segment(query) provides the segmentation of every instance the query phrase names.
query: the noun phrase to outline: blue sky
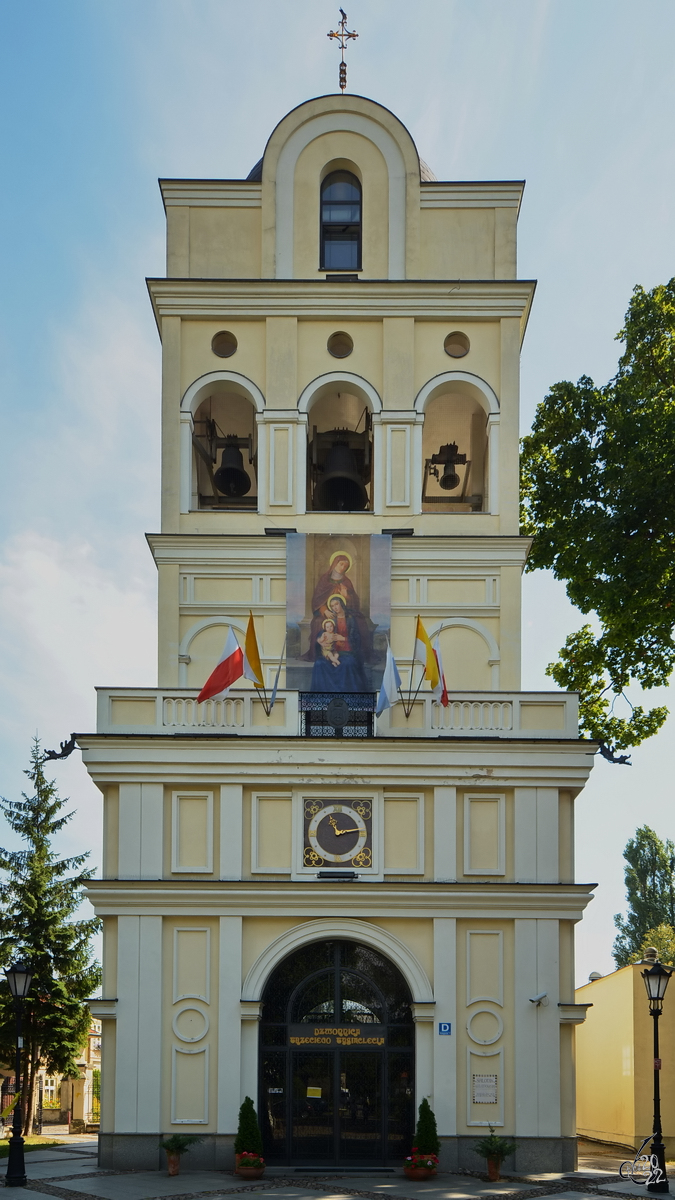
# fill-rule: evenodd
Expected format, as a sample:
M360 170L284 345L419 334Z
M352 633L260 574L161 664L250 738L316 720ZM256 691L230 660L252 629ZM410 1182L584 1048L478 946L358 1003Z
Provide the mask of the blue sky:
M159 347L143 277L163 273L164 226L157 176L245 177L283 113L307 98L336 89L338 52L325 34L338 20L337 4L314 0L278 5L266 0L146 0L1 0L0 117L4 186L0 194L0 390L2 401L0 621L0 793L16 796L34 731L50 746L73 731L95 727L94 684L151 685L155 680L155 571L142 534L158 527ZM523 353L523 431L550 383L587 373L601 382L613 375L619 348L615 342L633 285L653 286L674 274L673 56L675 9L670 0L539 0L349 0L349 26L360 34L349 50L349 87L395 110L439 179L527 179L519 232L519 274L540 280ZM672 722L635 754L632 769L598 763L577 808L578 876L602 885L578 934L578 976L611 969L612 915L623 906L622 848L638 824L649 822L664 836L675 836L669 755ZM523 687L549 687L542 671L570 631L581 623L559 585L541 573L525 580ZM63 848L100 850L100 797L74 756L52 772L78 809Z

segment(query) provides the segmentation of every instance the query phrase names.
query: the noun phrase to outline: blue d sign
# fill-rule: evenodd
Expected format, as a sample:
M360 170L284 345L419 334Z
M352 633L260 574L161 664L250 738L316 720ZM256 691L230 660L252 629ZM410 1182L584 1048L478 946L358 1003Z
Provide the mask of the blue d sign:
M451 1023L447 1022L439 1022L438 1027L438 1031L439 1035L451 1035Z

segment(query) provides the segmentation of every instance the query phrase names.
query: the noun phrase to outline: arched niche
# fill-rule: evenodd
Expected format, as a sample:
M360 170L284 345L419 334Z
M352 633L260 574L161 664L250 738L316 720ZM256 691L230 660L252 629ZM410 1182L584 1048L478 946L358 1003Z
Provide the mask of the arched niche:
M224 619L217 617L207 617L196 623L184 634L179 649L180 673L179 687L201 688L219 660L226 640L228 627L232 627L242 648L245 638L246 620ZM201 582L212 585L209 594L202 597L205 603L222 603L224 608L232 597L227 591L227 580L206 579ZM249 686L242 678L237 683L237 687Z
M498 500L498 449L499 403L493 389L482 379L467 372L456 371L442 374L429 381L420 391L415 401L415 410L424 414L422 441L422 511L430 513L467 512L496 512Z
M188 388L181 404L182 441L181 448L181 511L208 510L257 510L258 498L257 467L257 414L264 409L264 399L259 389L249 380L235 372L219 371L202 377Z
M360 377L335 371L316 380L304 390L299 402L299 410L307 414L307 511L353 512L373 510L373 452L372 415L381 410L381 401L375 389Z
M438 633L445 676L449 687L458 692L467 691L490 691L499 687L500 652L495 639L488 629L470 618L457 618L443 623L439 628Z
M357 272L364 278L387 278L389 269L389 175L387 163L379 147L371 140L350 130L320 133L301 151L295 164L293 180L293 276L297 278L312 278L318 271ZM337 173L350 179L358 194L358 252L355 258L327 257L324 239L324 219L331 214L323 202L323 190L329 178ZM339 226L345 230L356 215L349 205L334 210Z

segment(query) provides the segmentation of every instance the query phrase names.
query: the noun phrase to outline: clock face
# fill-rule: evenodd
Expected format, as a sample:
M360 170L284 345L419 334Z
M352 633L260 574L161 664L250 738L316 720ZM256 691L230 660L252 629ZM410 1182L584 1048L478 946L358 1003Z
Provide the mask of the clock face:
M304 800L304 842L303 865L307 867L372 867L372 802L368 800L355 800L347 804L327 804L323 800Z

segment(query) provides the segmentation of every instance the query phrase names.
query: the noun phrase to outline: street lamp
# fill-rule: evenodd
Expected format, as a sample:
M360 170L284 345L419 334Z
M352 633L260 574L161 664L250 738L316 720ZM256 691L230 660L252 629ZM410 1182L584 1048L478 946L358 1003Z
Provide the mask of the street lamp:
M658 960L658 954L656 948L649 948L645 953L643 961L648 968L641 973L648 995L651 1015L654 1020L654 1099L653 1138L650 1150L652 1165L655 1157L659 1170L656 1174L653 1165L650 1179L655 1176L653 1182L648 1182L646 1187L649 1192L669 1193L665 1162L665 1149L662 1136L660 1101L660 1076L661 1062L659 1051L658 1021L662 1011L663 1001L672 970L662 965Z
M23 1048L23 1040L21 1032L21 1023L23 1002L29 991L32 980L32 970L24 961L17 961L5 970L8 984L15 1005L17 1033L16 1040L15 1085L16 1102L14 1107L12 1127L12 1135L9 1141L9 1151L5 1187L25 1187L27 1182L24 1157L24 1140L22 1136L21 1081L21 1052Z

